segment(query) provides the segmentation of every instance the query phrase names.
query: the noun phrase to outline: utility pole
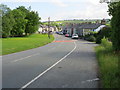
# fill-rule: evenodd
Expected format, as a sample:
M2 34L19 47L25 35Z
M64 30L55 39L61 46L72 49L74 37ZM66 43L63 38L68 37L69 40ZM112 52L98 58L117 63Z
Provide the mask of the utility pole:
M50 40L50 17L48 17L48 37Z

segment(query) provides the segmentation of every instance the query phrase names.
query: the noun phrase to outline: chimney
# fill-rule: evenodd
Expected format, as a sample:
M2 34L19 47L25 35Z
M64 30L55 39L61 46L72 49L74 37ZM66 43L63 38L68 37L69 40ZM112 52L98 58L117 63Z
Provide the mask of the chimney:
M101 19L101 24L104 25L106 24L106 22L104 18L102 21Z

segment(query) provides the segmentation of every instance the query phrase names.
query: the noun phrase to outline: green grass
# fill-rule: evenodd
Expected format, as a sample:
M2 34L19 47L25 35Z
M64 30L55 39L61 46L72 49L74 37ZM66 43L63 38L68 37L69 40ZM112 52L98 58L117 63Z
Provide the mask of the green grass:
M51 39L49 39L47 35L37 34L33 34L33 35L26 37L19 37L7 38L3 38L2 41L2 55L13 53L26 50L39 47L47 44L53 41L54 39L54 38L51 34Z
M119 53L115 53L112 49L112 44L110 43L106 44L109 46L107 47L108 46L104 47L104 45L97 46L95 49L96 51L98 61L99 65L99 70L100 80L101 80L100 84L102 88L120 88L119 81L120 81L119 74L120 70L118 68L118 59L120 58L120 54Z

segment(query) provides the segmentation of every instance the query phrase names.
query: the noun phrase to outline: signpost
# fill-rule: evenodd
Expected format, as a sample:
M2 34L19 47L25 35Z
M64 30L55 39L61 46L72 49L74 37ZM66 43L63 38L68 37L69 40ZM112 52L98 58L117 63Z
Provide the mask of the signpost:
M50 17L48 17L48 37L50 40Z

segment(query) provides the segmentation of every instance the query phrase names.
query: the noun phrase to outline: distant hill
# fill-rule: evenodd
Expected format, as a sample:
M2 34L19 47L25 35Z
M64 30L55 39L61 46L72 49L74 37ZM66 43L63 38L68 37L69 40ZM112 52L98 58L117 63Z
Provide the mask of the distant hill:
M97 22L101 22L102 19L84 19L86 20L80 19L75 19L71 20L64 20L52 21L50 22L54 22L58 24L73 23L81 23L90 22L94 23ZM110 19L105 19L107 24L110 24ZM42 22L45 24L49 23L46 21L47 22Z

